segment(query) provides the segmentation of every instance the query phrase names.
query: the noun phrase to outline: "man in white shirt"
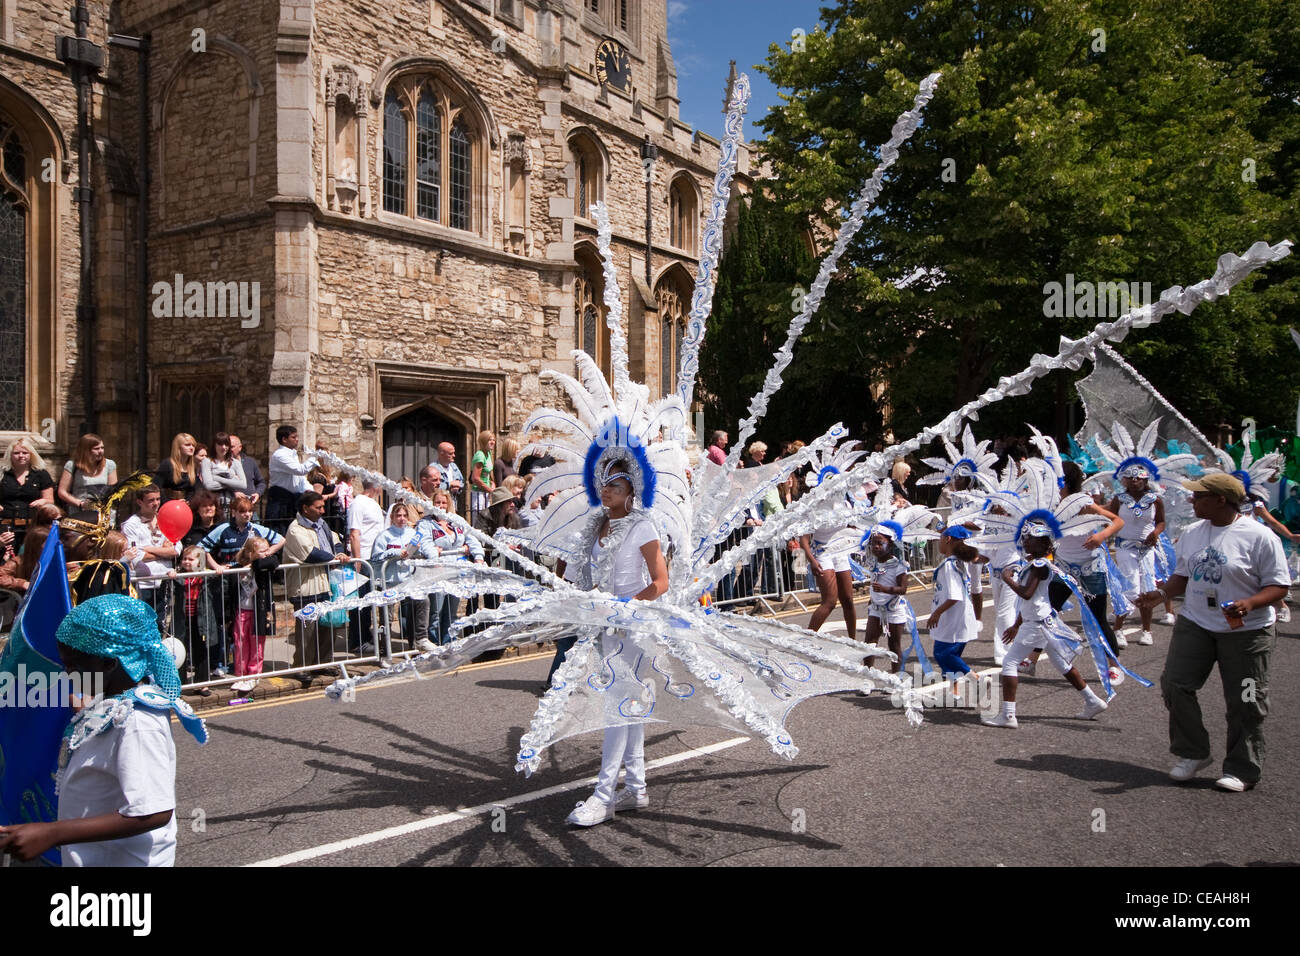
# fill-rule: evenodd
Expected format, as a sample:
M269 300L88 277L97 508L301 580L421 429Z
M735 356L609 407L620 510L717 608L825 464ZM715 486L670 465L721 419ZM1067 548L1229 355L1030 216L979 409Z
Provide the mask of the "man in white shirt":
M124 521L121 530L138 557L130 570L140 598L151 606L159 618L159 629L165 633L170 629L164 627L163 603L167 592L156 580L142 580L142 576L161 577L173 568L176 558L182 550L179 542L174 544L158 529L157 516L161 503L161 488L152 483L139 491L136 498L137 514Z
M1217 788L1235 793L1255 787L1261 777L1264 751L1262 725L1268 709L1267 684L1269 655L1275 640L1273 604L1285 598L1291 579L1280 541L1268 528L1238 511L1247 494L1239 479L1219 471L1183 485L1193 492L1193 506L1200 521L1190 526L1178 540L1175 574L1159 589L1139 595L1139 603L1150 607L1182 594L1184 601L1175 625L1160 687L1169 713L1170 750L1178 759L1169 776L1179 782L1188 781L1212 762L1209 735L1205 729L1196 695L1217 662L1227 705L1227 750Z
M443 442L438 445L438 461L432 464L439 472L442 486L447 488L452 497L453 508L459 513L461 509L460 496L464 481L463 476L455 462L455 448L450 442Z
M347 527L351 552L354 557L368 559L375 541L385 528L385 515L379 501L382 492L378 483L371 480L364 480L362 487L362 493L355 498L348 512Z
M268 498L265 519L267 526L283 535L296 514L299 496L309 489L305 476L317 465L316 459L310 456L304 461L299 460L298 448L300 439L296 426L282 425L277 428L276 437L279 446L271 455L268 470L269 481Z
M362 490L348 509L347 528L350 550L353 557L368 560L375 542L386 526L384 511L379 502L382 491L378 483L371 480L364 480ZM350 618L350 646L355 650L363 649L363 644L371 641L373 609L369 606L361 608L359 618ZM356 592L356 596L363 596L369 592L371 585L367 582ZM361 567L369 569L368 564Z

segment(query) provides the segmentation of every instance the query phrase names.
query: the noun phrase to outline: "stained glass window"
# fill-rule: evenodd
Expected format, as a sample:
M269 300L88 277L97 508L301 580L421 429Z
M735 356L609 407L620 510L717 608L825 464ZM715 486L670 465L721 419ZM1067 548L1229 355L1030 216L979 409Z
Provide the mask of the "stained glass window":
M385 98L384 129L384 166L383 187L384 207L386 211L402 214L406 214L408 143L406 120L398 98L391 90Z
M416 215L421 218L439 220L441 172L441 115L431 92L426 88L421 93L417 107L416 136L417 163L416 184Z
M469 230L470 226L471 192L471 149L469 137L463 123L458 119L449 133L450 173L450 224L453 228Z
M0 153L3 157L0 181L0 430L21 430L26 428L27 316L27 238L28 198L26 194L26 153L13 128L0 121Z

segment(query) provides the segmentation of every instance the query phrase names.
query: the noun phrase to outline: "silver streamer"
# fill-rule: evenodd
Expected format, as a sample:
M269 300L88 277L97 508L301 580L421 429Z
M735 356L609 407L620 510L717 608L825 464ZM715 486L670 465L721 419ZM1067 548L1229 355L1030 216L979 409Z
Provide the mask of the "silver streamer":
M922 80L911 109L899 116L891 131L891 139L880 148L880 161L866 183L841 227L833 248L824 258L800 312L790 323L786 341L775 355L775 362L767 374L762 388L750 402L749 417L740 423L737 436L727 459L727 465L733 469L760 419L765 415L769 400L781 386L783 373L793 359L793 348L808 323L819 307L839 260L861 227L865 216L880 192L884 175L897 158L899 147L910 138L920 124L923 110L932 97L941 75L935 72Z
M709 211L703 231L701 256L681 348L677 389L685 409L690 410L698 367L698 356L706 331L716 285L716 271L723 244L723 229L727 213L733 177L736 169L743 132L743 122L750 94L748 75L741 74L734 84L728 109ZM678 441L684 441L684 435L678 435Z

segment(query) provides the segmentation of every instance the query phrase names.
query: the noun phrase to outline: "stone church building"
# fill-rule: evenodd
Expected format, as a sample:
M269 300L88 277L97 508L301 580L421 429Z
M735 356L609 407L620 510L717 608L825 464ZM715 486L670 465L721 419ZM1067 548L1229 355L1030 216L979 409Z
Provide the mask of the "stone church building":
M57 467L85 430L98 432L121 467L157 464L182 430L209 444L215 430L237 431L264 467L277 424L297 424L309 449L316 441L361 464L412 477L439 441L452 440L466 462L478 429L515 435L531 407L554 399L538 381L546 367L572 371L571 349L586 349L608 370L602 276L589 204L603 199L610 208L633 374L659 393L669 388L696 269L719 143L681 123L664 0L71 0L0 0L0 448L22 433ZM748 157L742 149L735 192L748 188Z

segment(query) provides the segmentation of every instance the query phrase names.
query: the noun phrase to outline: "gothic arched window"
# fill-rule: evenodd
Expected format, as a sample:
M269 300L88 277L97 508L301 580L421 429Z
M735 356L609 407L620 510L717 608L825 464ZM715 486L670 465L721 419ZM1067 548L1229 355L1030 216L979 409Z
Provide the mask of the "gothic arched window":
M475 176L482 159L479 154L483 139L463 101L426 76L401 77L390 86L384 98L384 122L383 191L385 211L414 217L469 231L476 229Z
M22 430L26 428L28 278L29 268L27 244L31 199L27 192L28 152L19 138L17 130L0 120L0 430Z

